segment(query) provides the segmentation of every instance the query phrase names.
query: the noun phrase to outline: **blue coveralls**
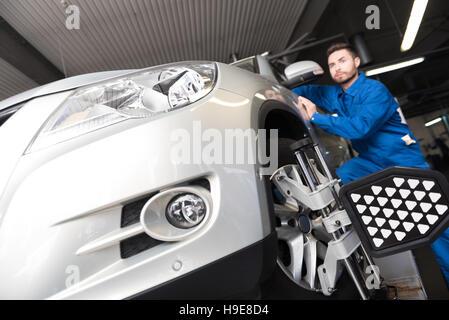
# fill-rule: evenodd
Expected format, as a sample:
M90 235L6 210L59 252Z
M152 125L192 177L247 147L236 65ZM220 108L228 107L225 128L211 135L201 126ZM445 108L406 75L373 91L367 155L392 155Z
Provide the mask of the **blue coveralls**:
M430 169L423 156L418 143L408 126L394 98L386 87L381 83L375 80L369 79L361 72L357 80L345 91L339 86L304 86L293 89L293 92L310 100L332 114L323 115L317 112L311 117L311 122L331 134L340 136L350 140L354 149L359 153L359 156L343 164L336 172L344 184L372 173L394 166L410 167ZM449 286L449 229L431 245ZM416 142L409 145L403 140L407 135Z

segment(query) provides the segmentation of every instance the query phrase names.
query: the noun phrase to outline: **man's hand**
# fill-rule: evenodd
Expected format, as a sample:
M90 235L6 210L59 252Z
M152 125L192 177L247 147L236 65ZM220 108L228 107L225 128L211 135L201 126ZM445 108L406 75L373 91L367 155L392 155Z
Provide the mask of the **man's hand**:
M300 96L299 99L299 103L303 104L305 108L307 115L308 119L306 120L310 120L310 119L317 111L316 105L313 102L306 98Z
M307 111L305 107L299 99L298 98L297 102L293 102L295 106L300 113L303 119L306 120L310 120L309 115L308 117Z

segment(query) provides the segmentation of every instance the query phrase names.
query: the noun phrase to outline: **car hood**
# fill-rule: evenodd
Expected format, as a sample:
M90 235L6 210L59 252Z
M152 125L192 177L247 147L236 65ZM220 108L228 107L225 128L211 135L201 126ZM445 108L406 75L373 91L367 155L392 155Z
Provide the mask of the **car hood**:
M102 72L93 73L76 76L60 80L41 86L32 89L11 97L0 102L0 111L7 108L34 98L46 95L69 90L75 89L79 87L105 80L137 71L137 70L132 69L130 70L122 70Z

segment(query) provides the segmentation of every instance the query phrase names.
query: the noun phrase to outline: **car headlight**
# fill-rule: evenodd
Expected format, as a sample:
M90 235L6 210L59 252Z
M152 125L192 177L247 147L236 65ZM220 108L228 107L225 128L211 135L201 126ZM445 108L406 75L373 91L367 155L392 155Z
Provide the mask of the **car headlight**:
M79 136L129 119L148 118L186 106L199 100L211 92L215 84L217 69L214 63L204 62L172 64L148 69L140 72L91 86L78 89L61 104L49 118L33 140L25 153L29 153Z

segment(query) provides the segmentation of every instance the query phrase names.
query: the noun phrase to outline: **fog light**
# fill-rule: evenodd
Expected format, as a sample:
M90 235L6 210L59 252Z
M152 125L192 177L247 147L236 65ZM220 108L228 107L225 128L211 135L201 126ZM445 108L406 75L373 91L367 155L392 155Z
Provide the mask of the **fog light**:
M206 205L202 198L194 194L185 194L175 197L168 205L166 211L166 216L168 221L174 226L178 228L185 229L193 228L194 227L201 223L205 216L206 210Z

